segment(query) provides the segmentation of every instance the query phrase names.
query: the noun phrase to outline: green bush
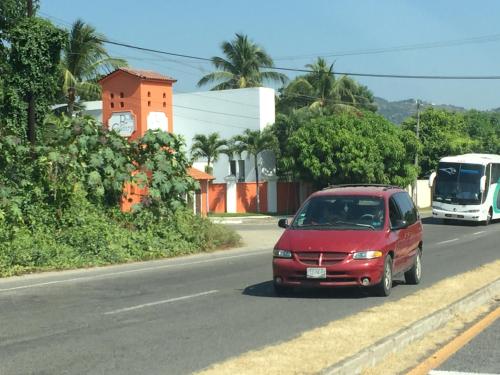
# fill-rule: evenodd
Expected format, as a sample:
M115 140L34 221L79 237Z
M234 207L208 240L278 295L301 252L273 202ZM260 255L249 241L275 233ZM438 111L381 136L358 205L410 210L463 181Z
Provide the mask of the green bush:
M195 183L186 173L188 163L183 151L183 141L175 135L151 131L142 139L129 144L115 133L104 130L92 119L64 119L47 120L40 145L32 150L18 138L0 131L0 277L41 270L75 268L168 257L239 245L239 237L235 232L197 216L185 208L184 194L195 188ZM118 204L124 183L132 180L131 174L135 169L135 181L148 184L151 195L130 213L119 212Z

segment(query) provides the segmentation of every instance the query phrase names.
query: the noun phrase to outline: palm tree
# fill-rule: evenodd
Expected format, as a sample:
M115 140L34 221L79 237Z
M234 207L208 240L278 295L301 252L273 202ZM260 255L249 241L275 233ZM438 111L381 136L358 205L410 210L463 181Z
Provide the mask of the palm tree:
M110 57L104 46L105 37L101 34L97 32L95 28L79 19L73 23L70 31L68 40L63 49L63 54L61 64L63 94L67 96L68 104L68 115L72 115L77 94L88 99L97 99L100 95L100 87L97 81L102 74L106 74L114 70L119 67L127 65L126 61L122 59Z
M193 138L193 144L191 148L191 155L194 160L201 158L207 158L207 165L204 170L208 173L212 173L211 163L216 162L225 145L227 144L227 141L221 139L219 134L215 132L210 134L207 136L200 134L195 135Z
M333 69L334 64L328 64L324 58L319 57L313 64L307 64L306 66L311 72L305 75L297 77L288 86L284 88L280 106L293 109L307 106L312 109L320 109L328 108L332 109L351 110L361 104L366 107L373 101L373 95L370 97L371 92L364 86L360 85L351 78L345 75L336 80Z
M246 129L242 135L235 136L234 140L240 150L245 151L250 155L253 156L255 168L256 196L257 212L261 212L260 211L259 175L258 160L258 155L264 151L274 151L277 147L277 142L276 138L269 129L263 131Z
M250 40L247 35L237 34L231 42L225 41L220 45L225 57L212 57L212 63L218 71L213 72L206 75L198 81L198 87L212 83L217 83L211 90L219 90L232 89L262 86L264 81L271 81L285 83L288 78L283 74L268 70L261 70L272 68L274 64L272 58L259 46Z

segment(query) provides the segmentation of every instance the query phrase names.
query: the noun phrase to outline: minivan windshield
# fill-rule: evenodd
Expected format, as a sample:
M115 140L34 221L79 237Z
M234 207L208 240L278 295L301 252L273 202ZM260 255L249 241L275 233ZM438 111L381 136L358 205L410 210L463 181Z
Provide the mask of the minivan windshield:
M297 214L291 225L292 229L301 229L326 230L330 229L343 230L382 230L385 216L385 208L383 199L371 196L319 196L314 197L307 201Z
M452 163L448 163L440 162L438 168L434 196L434 200L448 203L467 204L481 204L481 199L480 182L481 178L484 174L484 166L474 164Z

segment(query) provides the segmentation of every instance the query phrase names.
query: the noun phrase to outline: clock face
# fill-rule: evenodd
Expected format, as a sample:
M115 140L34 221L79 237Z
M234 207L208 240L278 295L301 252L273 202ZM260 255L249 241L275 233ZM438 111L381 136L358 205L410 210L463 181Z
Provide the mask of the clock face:
M123 112L114 112L108 121L108 126L110 130L114 130L120 135L124 137L130 137L136 129L136 125L135 116L129 111L125 111Z

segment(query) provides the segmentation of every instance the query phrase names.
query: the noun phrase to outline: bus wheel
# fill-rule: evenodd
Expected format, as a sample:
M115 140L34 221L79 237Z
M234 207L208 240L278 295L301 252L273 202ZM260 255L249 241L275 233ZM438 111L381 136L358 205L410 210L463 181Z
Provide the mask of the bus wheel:
M492 209L491 206L488 212L486 220L482 223L486 226L490 224L492 219Z

